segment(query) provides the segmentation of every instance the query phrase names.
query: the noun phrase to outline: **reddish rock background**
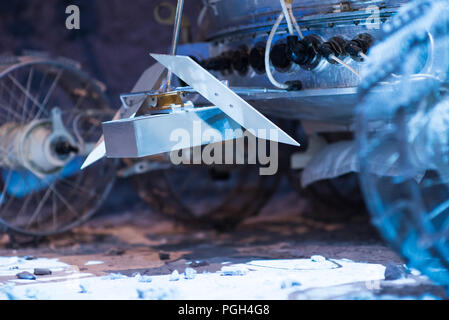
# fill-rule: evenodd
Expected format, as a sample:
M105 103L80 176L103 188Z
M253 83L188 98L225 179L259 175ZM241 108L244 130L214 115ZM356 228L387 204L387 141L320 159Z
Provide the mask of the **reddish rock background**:
M45 51L57 56L63 56L79 61L83 64L83 69L107 85L108 89L108 94L114 106L118 103L118 95L130 90L144 69L155 62L149 55L150 52L166 53L170 45L173 29L173 25L161 25L154 19L154 11L157 5L163 2L168 2L176 6L176 0L17 0L2 0L0 4L0 53L11 53L18 54L26 50L32 50ZM191 35L194 40L199 40L198 31L196 24L197 17L202 7L202 0L186 0L184 17L191 22L192 28ZM67 30L65 26L67 15L65 11L66 7L72 4L78 5L81 13L81 30ZM168 16L168 10L160 9L161 16Z

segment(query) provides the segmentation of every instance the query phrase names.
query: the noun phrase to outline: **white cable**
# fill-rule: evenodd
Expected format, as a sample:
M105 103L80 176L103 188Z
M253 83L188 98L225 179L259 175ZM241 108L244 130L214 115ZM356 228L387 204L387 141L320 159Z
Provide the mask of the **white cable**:
M274 78L271 71L270 62L270 57L271 47L273 40L274 37L280 24L284 18L284 14L282 12L279 17L277 19L272 29L268 38L268 39L265 52L265 67L268 78L273 85L281 89L287 89L288 87L287 85L280 83L274 79Z
M361 53L360 51L359 56L365 60L368 60L369 59L367 55L362 52Z
M361 77L360 73L353 68L349 65L340 59L335 56L336 55L331 55L329 58L333 60L342 65L352 72L359 78L361 78Z
M207 6L203 6L198 16L197 21L197 26L199 26L199 28L202 24L206 15L208 8Z
M280 0L282 8L283 14L286 19L289 32L290 35L293 35L294 33L294 32L290 15L288 11L287 6L285 2L285 0Z
M293 25L301 39L304 39L304 36L299 26L295 17L294 16L293 11L291 6L289 6L288 10L290 18L293 24Z

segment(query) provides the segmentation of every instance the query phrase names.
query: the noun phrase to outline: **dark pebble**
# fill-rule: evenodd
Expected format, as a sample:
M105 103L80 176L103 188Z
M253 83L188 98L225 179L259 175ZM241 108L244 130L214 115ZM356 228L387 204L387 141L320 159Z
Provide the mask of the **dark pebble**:
M169 253L161 252L160 251L159 256L160 260L168 260L170 259L170 255Z
M26 261L38 259L34 256L32 255L28 255L22 258L26 260L28 260Z
M112 248L110 249L106 252L107 257L108 256L119 256L124 254L125 252L125 250L121 248Z
M190 266L194 268L207 266L210 264L206 261L195 261L191 263Z
M390 280L388 281L396 280L404 278L406 278L406 269L401 266L399 266L395 264L387 264L386 267L384 277L385 275L385 280Z
M15 276L19 279L26 280L36 280L36 277L32 274L28 272L24 271L24 272L19 273Z
M52 273L50 269L44 268L35 268L34 271L34 275L44 276L47 275L51 275Z

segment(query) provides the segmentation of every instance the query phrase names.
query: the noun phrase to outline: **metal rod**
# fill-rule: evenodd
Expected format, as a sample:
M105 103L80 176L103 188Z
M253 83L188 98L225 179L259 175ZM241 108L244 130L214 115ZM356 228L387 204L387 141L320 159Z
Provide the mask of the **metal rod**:
M175 19L173 36L172 45L170 55L175 56L177 52L180 30L182 22L182 16L183 12L184 0L178 0ZM166 89L167 91L171 89L172 76L172 72L168 70L167 80L167 84Z

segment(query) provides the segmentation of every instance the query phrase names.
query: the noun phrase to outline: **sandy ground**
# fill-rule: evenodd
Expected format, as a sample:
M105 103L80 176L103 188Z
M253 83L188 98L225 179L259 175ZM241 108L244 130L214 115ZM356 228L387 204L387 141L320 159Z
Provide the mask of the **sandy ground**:
M369 215L362 214L345 223L326 224L302 217L298 213L304 205L294 192L284 192L276 196L259 216L248 220L232 232L222 233L211 230L193 230L166 219L151 211L145 204L138 202L126 211L116 205L116 211L106 206L102 213L85 225L67 234L46 239L37 243L22 244L12 243L7 235L0 236L0 298L39 299L303 299L444 299L444 291L416 273L404 273L402 280L384 281L385 267L389 264L401 266L402 260L384 244L369 223ZM33 272L35 267L46 267L54 271L50 276L38 276L36 280L18 280L15 275L22 270ZM25 260L28 254L38 259ZM175 271L180 274L179 279L171 273Z

